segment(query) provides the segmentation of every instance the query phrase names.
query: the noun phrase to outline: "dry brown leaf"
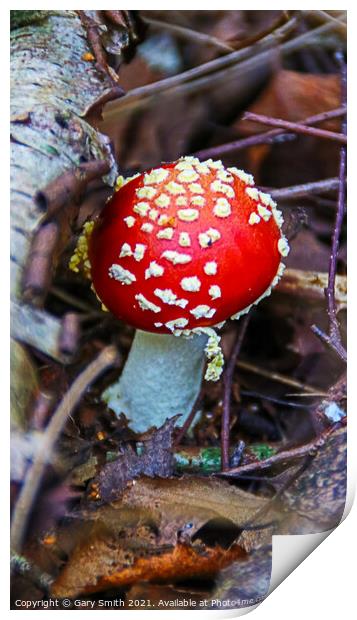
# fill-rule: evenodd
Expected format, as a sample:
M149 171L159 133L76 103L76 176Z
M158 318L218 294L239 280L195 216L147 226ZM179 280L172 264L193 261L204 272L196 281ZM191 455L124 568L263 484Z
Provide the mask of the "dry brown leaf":
M212 478L198 477L185 477L180 479L141 479L123 494L121 506L142 511L150 507L150 511L160 523L160 531L165 533L165 542L175 540L176 535L188 521L191 525L190 532L192 536L203 524L212 519L224 519L230 521L240 529L253 523L256 525L265 523L272 520L272 515L267 516L269 500L246 492L224 481ZM255 521L255 516L266 508L266 512Z
M225 568L218 576L216 587L212 595L211 604L213 608L221 608L220 602L224 601L231 602L225 605L225 609L235 607L243 607L254 604L262 600L266 595L270 585L272 561L271 546L266 546L252 552L246 562L236 562Z
M139 456L129 444L125 444L122 449L121 453L116 460L106 464L101 470L99 475L95 479L92 484L94 499L102 501L106 503L115 500L125 488L128 482L142 475L153 477L169 477L173 472L172 435L178 416L168 419L160 428L146 434L148 435L142 438L143 449Z
M288 267L292 267L297 269L323 272L325 271L329 262L330 250L328 246L319 240L313 232L307 228L303 228L298 234L291 246L291 250L287 262Z
M98 540L77 549L70 562L53 585L51 595L57 597L71 597L129 585L141 581L171 582L196 577L206 578L214 576L219 570L232 562L245 557L245 553L238 545L234 545L228 550L219 547L211 548L206 547L202 548L179 543L173 548L160 554L154 554L136 559L131 565L127 565L127 553L113 544L112 553L110 562L103 562L104 554L108 554L108 546L106 542Z
M303 73L286 70L282 70L275 74L265 89L249 108L249 112L260 114L293 122L301 121L308 117L339 107L341 100L340 80L338 75L323 75ZM283 161L287 158L289 152L293 158L296 170L301 172L304 167L304 160L315 161L317 178L325 176L334 176L336 167L335 163L338 150L335 143L325 143L321 150L321 140L304 138L300 147L294 141L294 150L289 144L285 145ZM262 144L250 148L247 153L247 166L258 178L262 166L271 151L271 145ZM272 128L262 124L239 119L234 125L241 135L247 136L259 133ZM322 128L332 131L339 131L340 119L332 119L318 125ZM285 175L285 168L279 165L279 177ZM309 179L307 172L304 168L304 174L298 175L305 180ZM293 184L294 180L286 179L286 185ZM292 162L284 162L290 169ZM273 179L275 185L279 179ZM278 163L274 162L275 168Z
M157 532L157 544L175 544L180 533L186 530L189 523L189 532L191 539L204 524L211 520L230 521L237 529L237 534L248 525L263 526L280 516L270 510L270 500L241 490L225 481L214 478L185 476L181 478L154 479L142 477L134 481L123 493L121 499L94 510L86 510L79 516L85 521L100 524L111 532L117 534L125 528L137 527L141 524L150 527Z
M283 495L283 501L291 512L283 525L283 533L313 533L330 529L337 526L342 516L345 507L346 493L346 428L342 428L332 435L322 450L320 450L309 466Z
M336 108L340 105L341 98L340 79L338 75L322 75L303 73L286 70L282 70L276 73L266 88L253 104L249 108L249 112L261 114L294 122L301 121L308 117ZM240 120L235 125L243 135L252 135L272 128L261 124L248 121ZM319 127L333 131L339 131L340 119L331 119L319 124Z
M270 500L253 496L219 479L184 477L180 479L151 479L141 478L123 492L121 500L82 515L83 521L75 525L79 536L73 528L71 538L77 540L77 544L70 554L70 559L55 582L53 596L73 596L79 593L96 591L115 586L132 584L139 580L160 581L178 580L194 576L205 577L211 576L223 566L244 555L243 547L236 545L216 544L218 539L210 540L209 545L204 542L203 524L214 523L214 528L229 523L234 532L233 539L238 535L240 530L252 523L264 525L278 515L267 514ZM196 541L192 543L195 534Z

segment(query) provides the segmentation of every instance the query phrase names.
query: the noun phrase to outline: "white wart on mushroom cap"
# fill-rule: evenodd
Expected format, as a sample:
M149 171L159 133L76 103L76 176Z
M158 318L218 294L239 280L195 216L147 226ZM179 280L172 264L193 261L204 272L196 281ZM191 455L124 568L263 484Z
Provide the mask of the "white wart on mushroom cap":
M282 258L289 252L288 243L281 231L282 217L271 197L257 189L251 176L234 167L226 169L220 161L200 162L197 158L185 157L177 161L135 176L131 180L119 182L117 190L102 212L89 237L89 258L95 291L106 307L118 317L138 328L156 333L185 334L218 324L232 316L236 317L268 293L277 282L283 271Z

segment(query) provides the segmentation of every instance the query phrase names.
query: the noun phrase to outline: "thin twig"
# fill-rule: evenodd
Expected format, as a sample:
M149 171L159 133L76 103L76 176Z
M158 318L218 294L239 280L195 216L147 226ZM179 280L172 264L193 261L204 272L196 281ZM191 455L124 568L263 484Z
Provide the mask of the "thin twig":
M296 408L309 409L312 407L311 403L305 404L298 403L290 401L284 399L280 399L266 394L263 394L257 391L245 390L241 389L240 394L244 396L248 396L271 402L287 407ZM306 394L303 396L309 396L313 396L310 394Z
M346 145L347 140L346 135L318 128L306 126L305 124L301 123L292 122L285 120L264 115L252 113L253 112L245 112L242 118L242 120L254 122L283 129L295 133L304 134L325 139L333 140Z
M313 13L317 16L322 18L325 22L330 21L334 22L337 26L345 32L347 28L347 25L341 21L340 20L341 15L340 14L337 18L331 15L326 11L320 10L314 10ZM345 15L345 13L342 14Z
M346 166L346 147L342 146L340 154L339 185L338 196L338 205L335 224L332 241L332 246L329 265L329 278L328 285L326 289L326 295L328 303L328 311L330 323L330 336L338 340L341 346L341 340L337 316L335 294L335 282L336 278L340 236L342 227L345 210L345 188ZM345 66L342 72L342 87L343 97L346 97L346 81L347 77ZM343 130L346 134L346 120L343 123Z
M84 301L80 298L59 287L52 285L49 290L49 293L53 295L62 301L69 305L82 311L82 312L91 313L97 310L99 307L92 306L88 303ZM103 313L100 314L103 316Z
M93 52L96 62L96 67L105 77L109 78L110 82L115 84L118 80L118 77L114 70L107 64L107 54L102 43L100 29L100 25L93 20L84 10L77 11L79 16L89 44Z
M113 104L109 104L104 115L106 120L110 120L125 108L145 106L153 97L166 91L176 89L182 94L190 92L197 92L205 88L210 89L222 79L226 81L232 77L232 72L251 70L271 57L272 50L280 44L299 22L295 16L286 24L252 46L231 53L174 76L169 77L154 83L133 89L125 96ZM296 37L281 44L278 51L282 54L288 54L294 52L314 38L336 29L336 24L329 22Z
M347 361L347 354L341 340L340 328L337 318L337 310L335 292L335 282L336 278L340 236L345 212L345 193L346 171L346 146L342 146L340 153L339 182L338 189L338 200L336 218L332 238L331 250L329 264L329 270L328 285L325 290L327 302L327 309L329 321L329 331L327 335L319 328L315 324L312 327L313 332L317 335L336 352L343 361ZM345 62L340 58L342 64L341 73L342 101L345 105L347 94L347 74ZM346 118L343 123L343 130L345 136L346 134Z
M14 552L20 553L29 519L46 467L52 456L54 447L61 431L69 416L78 403L90 384L106 369L116 363L118 357L116 349L112 346L107 346L86 368L74 381L57 408L43 434L41 448L35 456L32 464L27 473L15 507L11 529L11 544Z
M337 190L339 186L339 179L336 177L332 177L324 180L281 188L262 188L267 191L268 191L275 200L287 199L285 200L294 199L298 199L307 197L312 194L324 192L329 192Z
M190 413L185 420L182 426L179 430L177 434L173 443L174 446L179 446L183 438L186 434L192 423L197 413L201 398L201 396L199 395Z
M347 362L347 354L346 350L341 343L341 344L320 328L316 325L314 323L311 327L312 332L339 356L342 361Z
M222 470L228 469L229 467L230 432L230 406L231 396L233 377L237 359L240 352L250 318L250 314L247 314L244 318L240 327L224 376L224 388L223 405L221 431Z
M136 19L133 15L132 16L133 11L127 10L104 10L100 12L102 12L108 22L112 23L116 29L118 28L120 29L125 28L130 39L132 44L136 44L142 41L142 34L141 29ZM139 22L143 21L140 15Z
M37 566L26 558L16 553L12 553L10 560L10 569L12 574L19 574L27 579L38 588L45 593L48 594L51 585L53 581L53 577L49 574L43 571Z
M294 137L293 134L287 133L285 129L278 128L244 138L239 139L225 144L207 148L194 153L195 156L201 159L211 158L215 159L233 151L238 151L243 149L261 144L271 144L277 142ZM335 118L339 117L346 113L345 107L341 107L330 111L308 117L300 121L301 124L308 125L314 125Z
M102 113L104 106L108 103L116 100L122 97L126 94L123 88L117 85L110 88L105 91L86 108L86 119L91 119L98 120L96 119L102 120Z
M77 349L80 335L80 328L79 315L74 312L67 312L64 316L62 320L61 331L59 337L59 351L65 355L73 355Z
M143 21L156 28L166 30L179 37L209 46L215 47L229 53L234 50L234 47L215 37L192 29L175 24L155 19L155 18L144 16Z
M166 91L178 88L184 92L186 88L190 89L192 81L194 90L199 89L202 85L202 80L206 80L208 75L211 81L212 74L226 75L227 69L234 67L239 63L248 60L252 60L253 46L245 48L207 62L181 73L147 85L135 88L128 92L125 97L109 106L105 115L105 120L109 120L121 110L125 107L134 105L143 104L153 96ZM264 38L254 47L254 51L258 53L257 46L261 53L256 56L261 56L265 54L295 28L298 20L293 17L289 22L273 33ZM326 29L326 23L322 28ZM329 24L329 31L331 28L331 24Z
M116 26L122 28L128 29L129 25L125 14L126 12L125 11L117 10L106 10L104 11L103 11L106 17Z
M276 465L282 463L309 455L313 455L324 446L330 435L340 427L340 423L336 423L321 433L318 437L304 445L282 451L262 461L250 463L221 472L219 475L238 477L242 475L253 471L265 469Z
M34 401L29 418L31 429L38 431L42 431L47 421L54 404L55 394L46 391L38 390L37 394Z
M249 362L241 360L237 360L236 365L241 369L267 378L298 389L308 393L314 394L321 391L320 389L303 383L297 380L267 369L259 367Z

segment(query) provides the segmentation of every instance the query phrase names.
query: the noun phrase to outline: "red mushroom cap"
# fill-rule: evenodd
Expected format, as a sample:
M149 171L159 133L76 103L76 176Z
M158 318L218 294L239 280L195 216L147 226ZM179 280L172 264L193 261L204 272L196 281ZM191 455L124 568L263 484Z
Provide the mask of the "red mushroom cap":
M276 283L281 272L281 256L288 253L287 242L281 231L282 218L270 196L258 191L251 176L235 168L225 168L221 162L200 162L195 158L187 157L139 175L122 186L113 196L102 211L90 237L88 251L94 288L98 296L112 313L137 328L156 333L170 333L215 325L245 309L269 291L270 287Z

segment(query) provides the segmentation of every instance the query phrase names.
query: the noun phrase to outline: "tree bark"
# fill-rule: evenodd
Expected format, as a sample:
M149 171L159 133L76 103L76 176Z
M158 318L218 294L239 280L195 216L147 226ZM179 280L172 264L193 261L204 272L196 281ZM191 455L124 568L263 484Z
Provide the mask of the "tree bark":
M45 217L43 206L35 199L36 193L67 171L85 162L96 160L107 160L111 171L103 178L105 183L113 185L116 175L116 166L107 137L101 134L86 121L86 113L100 99L109 95L113 86L112 77L99 70L89 45L81 19L76 11L11 11L11 260L11 296L14 303L12 334L19 341L30 344L51 357L64 361L58 346L62 323L57 317L49 316L44 310L27 306L23 312L22 286L25 267L34 237ZM69 213L62 210L55 216L60 226L55 255L66 245L70 234ZM43 339L43 333L47 330L49 337Z

